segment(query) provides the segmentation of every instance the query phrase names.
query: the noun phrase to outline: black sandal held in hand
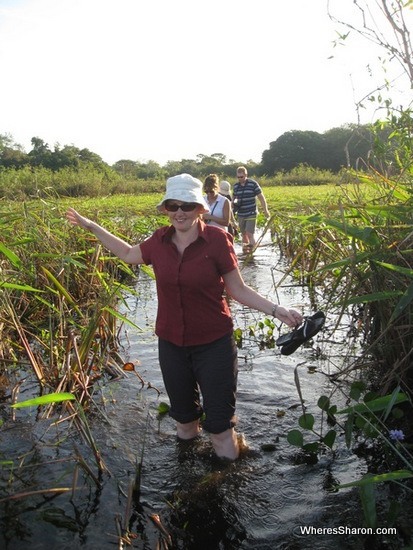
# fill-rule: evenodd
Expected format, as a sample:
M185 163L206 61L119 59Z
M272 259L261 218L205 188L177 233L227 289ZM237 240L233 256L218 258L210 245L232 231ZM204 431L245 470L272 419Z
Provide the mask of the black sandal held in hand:
M302 344L310 339L320 331L325 322L325 314L321 310L310 316L307 317L302 325L290 332L279 337L276 341L277 346L281 347L281 355L290 355L299 348Z

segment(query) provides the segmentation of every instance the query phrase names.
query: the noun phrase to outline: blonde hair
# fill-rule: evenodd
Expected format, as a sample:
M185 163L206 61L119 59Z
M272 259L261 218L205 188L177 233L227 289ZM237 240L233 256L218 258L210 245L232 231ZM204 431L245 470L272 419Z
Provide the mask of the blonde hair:
M217 174L211 174L207 176L204 181L204 191L206 187L211 187L215 189L218 189L219 187L219 178Z
M237 168L237 173L244 173L246 175L248 174L247 170L248 169L243 166L241 166Z

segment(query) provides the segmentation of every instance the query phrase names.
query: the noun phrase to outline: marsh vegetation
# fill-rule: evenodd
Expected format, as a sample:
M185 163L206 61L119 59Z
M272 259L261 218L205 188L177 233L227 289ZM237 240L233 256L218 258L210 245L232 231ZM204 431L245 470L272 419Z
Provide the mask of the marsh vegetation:
M357 352L345 359L337 375L350 406L345 412L335 405L333 395L319 395L318 410L330 423L329 430L315 430L314 415L308 412L312 404L301 402L303 414L296 429L289 432L289 441L313 461L328 449L334 450L336 435L345 434L349 448L361 446L365 440L382 447L383 439L391 444L379 465L371 465L371 474L381 475L376 482L394 479L409 491L408 479L412 474L412 463L409 447L411 439L411 403L413 330L411 318L413 287L410 174L406 172L393 179L374 173L347 173L346 183L339 184L282 186L263 184L272 216L268 221L260 220L260 232L277 252L285 270L274 286L275 294L288 277L299 288L305 288L315 309L323 309L338 331L342 329L342 320L351 318L349 342L357 342ZM134 371L145 388L159 390L125 359L119 347L120 326L139 332L141 328L128 319L126 297L138 291L135 282L140 273L107 254L92 236L69 227L63 219L66 206L73 205L131 242L140 241L166 220L153 212L161 194L142 190L137 195L118 195L89 199L66 199L48 196L28 201L3 201L1 208L1 279L0 360L2 376L2 422L8 422L19 406L30 405L36 407L40 419L64 425L69 432L74 430L90 448L90 456L84 457L77 445L69 462L74 475L72 487L62 487L45 479L35 489L46 496L67 492L73 495L80 472L99 488L108 471L105 462L106 450L97 447L89 419L100 415L105 420L105 387L109 381L123 378L128 369ZM275 327L269 319L261 319L245 328L244 341L254 338L258 347L273 346ZM33 491L15 491L10 482L2 485L3 501L32 498ZM1 456L4 470L11 469L16 476L19 469L17 456ZM387 436L394 429L403 429L405 440L396 447ZM127 496L129 513L139 488L139 474ZM128 537L126 526L119 524L120 540ZM374 512L365 517L368 525L375 525ZM374 510L375 494L364 496ZM144 457L136 457L138 474ZM28 387L23 401L18 394Z

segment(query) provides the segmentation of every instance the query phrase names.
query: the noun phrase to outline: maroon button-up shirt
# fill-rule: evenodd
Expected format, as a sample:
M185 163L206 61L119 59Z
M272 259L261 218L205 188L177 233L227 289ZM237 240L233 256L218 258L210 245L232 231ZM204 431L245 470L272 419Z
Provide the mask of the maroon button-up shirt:
M222 276L236 268L238 264L231 235L219 228L207 225L199 221L199 235L197 240L189 245L181 256L171 239L175 231L173 226L160 228L150 237L140 244L144 263L153 265L156 280L158 297L158 308L155 333L161 338L180 346L200 345L211 342L232 332L233 323L228 304L224 297L224 284Z

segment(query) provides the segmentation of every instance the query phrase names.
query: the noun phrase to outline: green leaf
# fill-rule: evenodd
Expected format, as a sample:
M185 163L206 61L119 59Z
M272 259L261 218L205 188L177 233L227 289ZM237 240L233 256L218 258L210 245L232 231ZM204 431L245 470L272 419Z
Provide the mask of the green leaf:
M287 435L287 440L290 444L298 447L302 447L303 445L303 435L301 431L297 430L291 430Z
M162 415L168 413L170 409L170 407L167 403L163 402L160 402L158 406L158 413Z
M375 488L373 484L366 484L361 486L360 487L360 495L366 526L374 529L377 525L376 499L375 494Z
M371 252L363 252L345 258L341 260L335 262L331 262L331 263L324 266L319 269L320 272L328 271L332 271L337 268L346 267L351 268L355 265L361 263L365 263L371 256Z
M372 439L377 437L378 436L380 432L379 427L377 423L372 421L367 421L363 427L363 432L365 436Z
M310 414L304 414L299 418L298 422L299 426L304 429L311 430L312 430L315 420L314 416Z
M68 290L64 288L54 275L46 268L43 266L41 266L42 269L51 283L55 286L60 294L65 297L67 302L72 305L80 316L82 316L82 314L76 303L74 299L68 291Z
M347 305L358 304L362 304L381 301L394 298L402 295L402 291L398 290L393 291L385 291L362 295L358 296L354 296L346 299L344 303ZM337 303L343 303L342 301Z
M365 391L366 387L365 383L364 382L359 380L352 383L350 390L350 398L356 401L360 400L361 392Z
M22 262L19 257L2 243L0 241L0 252L4 254L13 266L14 267L18 269L22 269Z
M142 271L147 275L154 280L156 279L153 269L149 266L142 264L139 267L141 271Z
M322 440L325 445L332 449L333 446L337 435L335 430L329 430Z
M352 438L354 422L354 414L350 413L345 424L345 440L347 448L350 449L351 447Z
M112 308L108 306L106 306L102 308L102 311L106 311L112 315L119 320L128 324L129 325L142 332L144 330L129 319Z
M362 429L363 429L367 421L364 417L360 416L357 416L354 423L357 428Z
M351 487L358 487L369 484L380 483L389 481L393 481L402 479L413 478L413 472L408 470L396 470L396 471L380 474L375 475L365 476L361 479L353 482L338 485L337 488L339 489Z
M408 287L393 311L392 315L389 320L389 324L396 319L403 311L408 306L412 303L413 299L413 281ZM403 267L399 265L389 264L384 262L380 262L376 260L372 260L378 265L384 268L399 274L404 275L413 279L413 269L409 269L408 267Z
M326 411L329 409L330 405L330 400L326 395L325 397L324 395L319 397L317 404L320 409Z
M238 328L233 331L234 338L237 346L237 348L242 349L243 341L243 334L241 329L239 328Z
M408 268L397 265L387 263L375 260L371 260L375 263L391 271L397 272L397 273L405 275L411 278L413 278L413 269Z
M7 288L13 290L19 290L29 292L44 292L43 290L37 289L32 287L28 285L20 285L20 284L1 282L0 280L0 288Z
M24 401L11 405L12 408L23 408L27 407L45 405L53 403L61 402L65 401L74 400L76 399L74 395L70 393L52 393L47 395L46 395Z
M398 395L400 391L400 385L398 385L391 394L389 403L388 404L384 413L383 420L383 421L387 421L386 420L390 414L394 405Z
M408 396L401 392L395 397L393 395L389 395L377 398L367 402L368 403L359 403L355 405L348 407L337 412L337 414L348 414L353 412L360 413L364 413L375 412L385 410L390 402L392 400L393 404L405 402L409 400Z
M317 442L312 442L302 446L303 450L310 453L317 453L319 449L319 443Z
M372 401L378 398L380 396L374 391L370 391L366 393L363 398L364 403L367 403Z
M394 310L388 322L389 324L397 318L404 310L406 308L412 303L413 299L413 281L407 289L399 301L396 305Z
M372 246L376 246L380 244L380 240L375 229L371 227L361 227L356 226L333 219L324 218L324 223L349 237L353 238L366 244Z

